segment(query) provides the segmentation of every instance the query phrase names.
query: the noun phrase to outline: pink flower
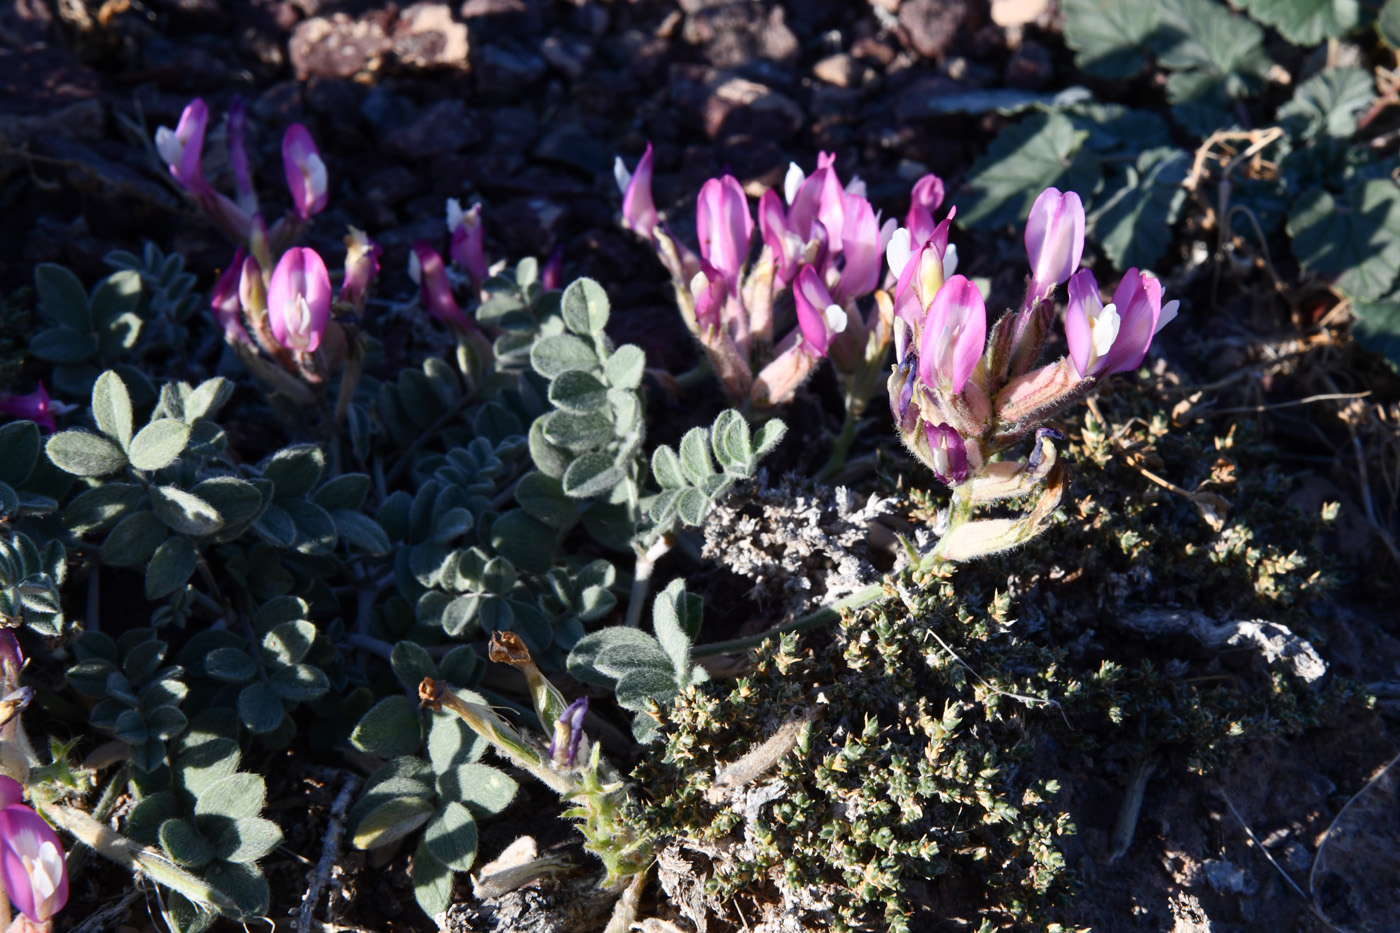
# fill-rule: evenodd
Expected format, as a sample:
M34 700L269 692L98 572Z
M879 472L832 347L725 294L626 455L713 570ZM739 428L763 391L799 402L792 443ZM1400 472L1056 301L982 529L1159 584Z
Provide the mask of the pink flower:
M449 255L455 263L467 271L475 288L480 291L487 277L488 267L484 253L484 229L481 219L481 204L474 204L469 211L463 211L458 199L447 199L447 223L451 236Z
M731 290L737 293L739 272L746 261L754 224L743 189L733 176L726 175L721 178L712 178L702 186L697 205L697 229L702 257L724 276Z
M272 274L267 293L267 306L270 326L274 337L284 348L306 353L314 352L319 346L330 317L331 289L328 272L322 259L313 249L302 247L293 247L283 254Z
M455 301L442 257L424 240L420 239L413 244L409 259L409 275L419 285L422 303L432 315L444 323L465 329L473 329L473 325Z
M0 627L0 727L4 726L22 711L32 699L34 692L32 687L19 685L19 676L25 665L25 660L17 640L12 630L6 627ZM0 785L0 809L9 806L12 801L7 801L3 796L4 787ZM0 729L0 737L4 736L6 730Z
M68 882L62 846L53 830L35 811L22 804L22 787L10 777L0 776L0 803L6 804L0 810L0 876L7 894L24 917L35 924L47 922L67 903Z
M933 236L937 227L933 215L943 201L945 194L944 184L938 176L930 173L923 176L915 184L911 193L911 205L905 220L905 225L915 246L921 245Z
M935 426L925 422L925 431L929 446L931 466L936 476L940 481L950 485L956 485L966 478L968 471L968 460L965 442L956 429L946 423Z
M839 295L845 302L874 291L879 281L882 253L881 232L876 215L868 200L862 197L847 196L844 212L841 238L844 263L836 288Z
M934 296L923 325L919 353L919 373L921 381L931 388L941 388L956 394L962 391L982 355L986 333L985 303L977 287L964 276L954 275L942 285Z
M540 279L542 288L547 291L558 290L562 284L563 264L563 254L564 250L563 243L559 243L551 253L540 272Z
M0 395L0 414L19 419L26 419L32 421L49 434L56 432L55 412L50 397L41 381L34 392L25 396Z
M242 302L240 298L240 288L244 262L244 251L240 246L231 262L216 281L211 299L211 305L216 321L224 331L226 340L231 343L238 342L251 343L242 322Z
M241 96L235 96L229 108L227 130L229 155L236 193L237 205L242 212L249 215L257 213L258 204L252 183L245 141L247 116L245 104Z
M351 226L349 234L343 239L347 249L344 277L339 300L356 308L362 308L367 297L369 287L379 272L381 248L360 229Z
M208 193L212 190L203 177L201 162L202 150L208 119L208 107L201 98L196 98L186 106L174 131L164 126L159 127L155 136L155 145L162 159L166 162L173 177L189 192L196 195Z
M1084 244L1085 216L1081 200L1075 192L1062 192L1052 187L1044 190L1037 198L1031 210L1025 227L1024 242L1032 270L1031 292L1037 300L1048 296L1054 287L1067 281L1080 264Z
M614 162L614 175L620 191L623 195L622 215L624 227L649 240L658 220L658 213L652 196L653 146L649 142L634 171L629 173L619 155Z
M848 322L846 312L834 302L813 265L804 265L798 275L793 291L800 330L806 342L819 356L825 356L832 336L845 330Z
M1091 272L1086 269L1075 274L1069 284L1070 298L1065 315L1065 329L1071 362L1081 379L1137 369L1145 357L1154 335L1175 317L1179 302L1173 301L1162 307L1162 285L1155 277L1135 269L1128 270L1115 291L1112 302L1106 305L1101 302L1097 284Z
M700 270L692 279L689 285L694 304L696 323L701 334L721 326L721 313L728 295L727 284L722 274L706 261L700 260Z
M328 200L328 183L327 170L309 130L298 122L289 127L283 136L282 149L285 176L297 217L305 221L326 207Z

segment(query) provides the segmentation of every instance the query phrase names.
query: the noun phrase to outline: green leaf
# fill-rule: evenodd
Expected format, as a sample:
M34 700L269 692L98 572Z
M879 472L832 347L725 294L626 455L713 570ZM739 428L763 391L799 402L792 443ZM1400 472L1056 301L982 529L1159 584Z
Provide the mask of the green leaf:
M262 644L264 650L270 658L281 664L294 664L302 661L310 650L317 634L316 625L304 619L294 619L276 625L264 638Z
M683 682L690 670L690 637L683 618L687 608L684 580L676 579L657 595L653 608L653 625L658 643L671 660L677 680Z
M65 267L50 263L44 263L35 267L34 278L41 308L46 315L55 321L77 331L87 332L94 328L89 310L87 293L79 279Z
M499 555L507 558L516 568L529 573L546 573L553 564L556 545L557 533L551 528L521 509L514 509L498 517L491 528L490 538L492 547Z
M654 477L663 489L677 490L685 488L688 484L679 459L674 450L665 445L660 445L655 450L652 457L651 466Z
M404 640L396 643L391 653L391 667L400 684L407 690L416 693L422 681L435 675L436 667L429 652L415 641Z
M1350 185L1346 202L1339 204L1330 192L1321 188L1310 189L1297 199L1288 218L1287 229L1293 240L1294 253L1304 268L1328 280L1340 291L1354 299L1374 301L1392 290L1400 263L1400 191L1390 180L1374 180Z
M161 846L174 862L186 868L200 869L214 859L214 846L206 839L186 820L176 818L165 821L160 827L159 836Z
M222 377L214 377L203 382L193 390L185 402L184 420L191 424L200 418L213 418L232 395L234 388L233 383Z
M342 508L332 511L331 515L338 538L350 546L370 555L383 555L389 553L391 544L388 536L378 523L368 516L360 512Z
M1351 307L1355 319L1353 333L1358 342L1368 350L1384 357L1392 368L1400 373L1400 301L1393 295L1377 301L1353 301Z
M196 816L209 815L220 816L235 820L256 817L260 814L265 805L266 789L264 780L260 775L243 772L238 772L216 780L203 789L196 800L194 810Z
M600 284L590 278L581 278L570 284L565 290L561 299L561 312L566 325L573 333L584 336L603 332L609 317L610 305L606 292Z
M515 491L516 502L528 513L552 528L565 531L577 524L579 506L565 494L561 481L538 471L532 471L518 481Z
M324 696L330 689L330 680L320 668L310 664L296 664L278 668L269 676L268 683L276 694L284 700L293 703L309 702Z
M135 311L141 299L142 285L140 276L136 271L122 270L111 274L98 283L91 296L89 306L93 326L100 329L118 319Z
M420 842L413 859L411 875L415 897L421 909L431 918L444 913L451 906L453 881L451 869L436 858L428 848L425 839Z
M1323 134L1336 139L1347 139L1356 133L1359 115L1370 107L1375 98L1374 79L1370 72L1356 67L1332 67L1313 76L1299 85L1292 99L1277 110L1277 119L1293 136L1311 140Z
M427 823L423 840L425 848L440 862L452 870L467 871L472 867L476 857L478 838L476 822L467 808L454 801L447 801Z
M544 336L534 343L530 355L531 365L538 374L552 380L567 371L597 371L600 365L597 355L589 344L578 337L567 334Z
M150 486L149 493L152 507L156 515L176 533L192 537L202 537L215 533L223 527L223 522L218 512L207 502L195 495L174 486Z
M276 499L282 499L301 497L311 492L319 481L325 464L324 454L315 445L296 445L278 451L263 465L262 476L274 482Z
M567 496L580 499L596 497L604 494L626 479L626 474L614 462L614 457L601 451L592 451L581 455L570 464L562 479L562 489Z
M125 385L115 372L108 371L101 374L95 382L92 397L92 410L98 429L109 438L115 441L125 450L129 447L132 437L132 404Z
M218 820L217 831L211 834L216 857L229 862L240 863L253 863L270 852L283 842L283 832L275 822L259 817L234 820Z
M56 433L46 443L45 452L53 463L67 473L78 476L105 476L126 467L127 458L119 446L100 436L74 430Z
M1308 47L1315 46L1324 39L1339 38L1359 26L1362 21L1362 11L1358 0L1239 0L1238 4L1255 18L1277 29L1284 38L1296 45Z
M709 433L703 428L696 427L689 430L682 439L679 449L679 459L683 475L690 484L698 485L715 472L708 450Z
M609 411L599 411L581 414L563 411L556 411L544 417L544 438L552 444L577 452L600 449L614 438L614 424Z
M151 560L157 549L169 536L169 529L152 511L142 511L129 515L120 521L104 539L101 550L102 562L110 566L133 567L142 566Z
M267 684L259 682L251 684L243 688L238 697L237 706L240 720L248 729L256 734L265 735L277 731L286 715L280 696Z
M40 435L37 425L30 421L16 421L0 426L0 482L12 486L18 486L27 480L35 467L40 447Z
M361 819L354 832L351 843L358 849L370 849L380 847L401 839L427 822L433 814L435 808L428 801L415 797L399 797L388 801L375 808Z
M571 370L562 373L551 382L548 393L549 401L562 410L579 413L586 413L603 408L607 403L607 386L591 373L580 370Z
M106 529L118 522L139 504L142 494L141 487L134 484L111 482L87 489L74 498L63 511L63 524L75 534L81 536Z
M78 364L87 360L98 351L98 338L90 333L80 332L64 326L45 329L33 337L29 344L29 352L38 359L58 364Z
M371 487L370 477L360 473L346 473L329 480L313 495L313 501L322 508L332 512L338 509L360 510Z
M959 224L979 229L991 229L1024 221L1036 197L1048 186L1076 192L1087 202L1100 184L1101 168L1097 156L1082 144L1087 134L1077 130L1069 118L1059 113L1035 113L1008 127L993 141L986 154L973 165L958 200L960 209L957 218Z
M184 586L197 568L198 556L194 547L186 538L172 537L161 543L154 553L147 568L145 580L145 590L147 598L153 600L167 596Z
M646 356L641 348L631 344L624 344L616 349L609 358L605 367L605 377L610 387L628 390L635 389L640 385L645 370Z
M220 476L204 480L191 488L190 492L212 506L226 526L241 525L256 518L262 512L263 498L257 487L251 482L232 476Z
M562 477L573 458L568 452L550 443L545 437L545 423L548 416L535 419L528 433L528 446L531 459L540 473L557 480Z
M566 663L570 674L582 681L598 686L611 687L620 676L635 670L650 669L669 673L672 669L672 660L654 637L637 629L611 626L585 636L571 650Z
M752 472L753 464L752 440L748 423L739 412L733 409L726 409L717 416L711 430L711 444L716 458L726 472L739 476L747 476Z
M266 879L255 866L225 861L216 861L205 869L205 879L232 899L242 913L238 919L249 921L264 916L267 912L270 895Z
M1113 0L1061 0L1060 7L1064 16L1063 34L1066 45L1076 52L1075 62L1081 70L1096 77L1115 79L1131 78L1141 72L1145 64L1143 52L1156 23L1155 4L1150 2L1117 2Z
M404 695L393 695L382 700L363 717L352 732L351 741L361 751L386 759L413 754L422 742L422 727L417 706Z
M1191 156L1173 147L1146 150L1139 156L1135 167L1128 167L1121 182L1107 191L1097 202L1089 218L1091 234L1099 241L1117 269L1151 268L1171 241L1173 224L1178 217L1186 196L1184 183L1191 167Z
M432 714L427 744L428 757L434 772L439 775L447 773L462 765L477 761L484 753L487 743L468 727L455 714L439 712ZM458 693L462 695L460 687Z
M222 647L213 650L206 655L203 661L203 670L206 675L220 681L241 684L251 681L257 675L257 666L252 657L242 650L231 647Z
M323 509L308 500L300 499L290 499L279 502L282 510L292 521L296 528L296 536L294 545L299 552L305 554L326 554L333 550L338 539L337 527L331 516Z
M1230 97L1240 97L1257 90L1271 63L1263 50L1263 30L1216 0L1157 0L1158 24L1149 39L1162 65L1172 69L1197 70L1222 80L1225 91Z
M479 819L497 814L506 809L515 797L519 788L515 780L497 768L477 763L464 763L445 771L439 775L437 785L440 793L444 798L464 804Z
M151 422L131 440L130 455L132 466L139 470L148 471L159 470L173 463L184 451L189 439L190 429L188 425L173 419L162 419Z
M658 670L654 668L641 668L627 672L619 678L616 688L616 698L619 705L626 709L640 712L648 709L652 700L664 704L679 693L674 673L670 670Z
M1376 23L1377 30L1383 42L1392 50L1400 49L1400 0L1386 0L1379 13Z
M701 489L690 488L680 492L676 502L678 517L683 524L694 527L702 526L710 504L710 499Z

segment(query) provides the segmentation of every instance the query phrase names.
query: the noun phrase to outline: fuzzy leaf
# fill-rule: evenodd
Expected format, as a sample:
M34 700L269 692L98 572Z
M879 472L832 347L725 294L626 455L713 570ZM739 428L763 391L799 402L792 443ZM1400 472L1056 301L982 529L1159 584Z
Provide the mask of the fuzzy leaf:
M570 284L565 290L561 299L561 312L566 325L571 331L582 336L598 333L604 330L610 314L610 302L602 286L591 278L581 278Z
M252 863L266 855L282 843L283 837L280 827L272 821L258 817L233 820L222 819L217 821L217 831L211 834L216 857L229 862L240 863Z
M74 498L63 511L63 524L75 534L81 536L112 527L138 505L142 496L141 487L134 484L111 482L87 489Z
M423 840L425 848L441 863L454 871L468 871L472 866L476 858L478 835L476 823L468 809L455 801L447 801L427 823Z
M386 759L413 754L422 742L422 727L416 704L405 696L395 695L381 700L359 721L351 735L351 742L360 750Z
M551 382L548 392L549 401L561 410L579 413L585 413L598 410L607 404L608 387L591 373L579 370L573 370L562 373Z
M663 489L676 490L685 488L688 484L679 459L674 450L665 445L659 445L653 453L651 464L653 474Z
M257 817L265 806L266 788L263 778L257 774L238 772L219 779L209 784L197 798L194 809L196 816L209 815L226 817L233 820Z
M578 520L579 505L565 494L561 481L538 471L532 471L518 481L515 491L516 502L529 514L554 529L565 531L574 526Z
M325 464L324 454L315 445L296 445L276 452L263 466L262 475L274 483L276 499L282 499L302 497L311 492L319 481Z
M192 544L184 537L170 537L157 547L147 567L145 582L146 598L154 600L167 596L184 586L197 569L199 556Z
M436 667L428 650L414 641L404 640L396 643L391 653L391 667L400 684L406 689L416 693L421 682L426 678L433 677L436 672Z
M673 671L645 668L630 671L619 678L616 689L616 698L619 705L626 709L640 712L647 709L651 700L664 704L679 692Z
M40 434L36 424L29 421L16 421L0 426L0 482L12 486L18 486L27 480L35 467L40 447Z
M703 428L696 427L689 430L682 439L679 449L679 459L682 472L689 484L698 485L715 472L708 450L708 432Z
M609 358L605 368L605 377L612 388L630 390L635 389L640 385L645 369L646 357L641 348L631 344L624 344L616 349Z
M158 517L176 533L192 537L202 537L215 533L223 527L223 522L218 512L207 502L195 495L174 486L153 486L148 489L152 507Z
M160 419L152 422L140 431L131 441L130 450L131 463L134 468L148 472L164 468L177 460L184 451L189 441L190 427L173 419Z
M107 371L100 375L95 382L92 395L92 411L98 429L109 438L117 442L125 451L132 441L132 404L125 385L114 371Z
M610 411L598 411L582 414L563 411L556 411L544 417L544 438L551 444L577 452L599 449L610 442L614 436L614 424Z
M260 682L251 684L243 689L239 694L237 706L240 719L247 728L256 734L264 735L277 731L286 715L281 698L269 685Z
M428 821L434 812L434 806L427 801L416 797L400 797L388 801L378 806L361 819L354 832L352 843L358 849L371 849L386 845L404 837Z
M451 905L453 881L451 869L436 858L427 847L426 840L421 840L413 858L411 874L415 897L421 909L431 918L444 913Z
M568 334L557 334L543 337L536 342L531 350L530 358L532 366L538 374L552 380L567 371L597 371L600 367L598 357L590 345L578 337Z
M214 508L225 525L239 525L252 520L260 514L263 506L263 498L257 487L252 483L234 476L220 476L204 480L188 490Z
M655 637L636 629L611 626L585 636L572 649L567 660L567 668L575 678L599 686L611 687L619 677L631 671L643 669L657 670L669 674L672 668L672 661Z
M63 471L76 476L105 476L126 467L127 458L119 446L101 436L73 430L56 433L48 440L45 449L50 460Z
M184 868L198 869L203 867L214 859L214 846L206 839L188 821L176 818L165 821L161 826L159 832L160 845L171 859Z
M553 564L556 546L557 532L521 509L514 509L500 516L492 525L490 536L491 546L499 555L508 559L519 570L532 573L546 573Z
M77 331L90 331L93 327L86 290L78 278L68 268L52 263L42 263L35 267L34 274L35 285L41 308L46 315L55 321Z
M655 598L653 609L653 625L658 642L665 653L670 657L677 679L682 682L690 670L690 636L682 618L687 608L684 581L677 578Z
M479 818L499 814L511 803L519 789L516 781L499 769L478 763L465 763L442 772L438 779L438 789L442 796L465 805Z
M338 538L350 546L365 553L377 556L389 553L391 546L388 536L379 524L363 513L346 509L335 509L331 514Z
M562 489L567 496L580 499L597 497L606 493L625 480L626 474L615 464L613 455L599 451L592 451L581 455L571 463L562 478Z

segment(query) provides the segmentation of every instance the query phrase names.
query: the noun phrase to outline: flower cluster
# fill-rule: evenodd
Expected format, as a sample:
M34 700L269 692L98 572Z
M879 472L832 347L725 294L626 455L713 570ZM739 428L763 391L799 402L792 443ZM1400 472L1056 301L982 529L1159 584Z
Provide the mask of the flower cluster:
M1025 244L1032 272L1020 310L1003 316L988 335L985 303L978 287L946 266L946 229L915 249L921 234L897 230L886 253L891 272L898 277L894 301L896 364L888 381L892 417L904 442L942 481L954 487L953 527L940 544L944 557L961 560L1013 546L1034 535L1059 499L1054 432L1045 422L1082 397L1105 376L1138 368L1158 330L1176 316L1177 302L1162 303L1162 284L1149 273L1130 268L1118 285L1109 304L1104 304L1092 271L1078 268L1083 252L1085 216L1078 195L1049 188L1036 199L1025 228ZM1039 503L1024 519L965 522L973 505L1030 494L1041 481L1047 481ZM1055 314L1054 290L1068 282L1069 299L1063 322L1069 354L1054 362L1037 366ZM1025 461L993 461L993 456L1034 433L1034 448Z
M651 189L653 151L649 145L634 171L628 172L619 157L614 171L623 196L623 225L651 243L672 277L681 308L730 398L763 409L788 402L822 359L829 356L848 384L849 403L862 408L870 381L858 379L863 370L878 369L890 337L890 309L877 300L863 314L860 307L881 282L881 257L898 224L892 219L882 224L858 177L843 186L837 176L832 155L823 153L810 177L794 164L789 169L782 194L769 190L759 200L756 224L742 185L731 175L709 179L699 191L696 220L698 256L660 224ZM786 312L789 299L797 323L782 339L775 339L776 312ZM762 245L757 261L749 265L750 246L756 226Z

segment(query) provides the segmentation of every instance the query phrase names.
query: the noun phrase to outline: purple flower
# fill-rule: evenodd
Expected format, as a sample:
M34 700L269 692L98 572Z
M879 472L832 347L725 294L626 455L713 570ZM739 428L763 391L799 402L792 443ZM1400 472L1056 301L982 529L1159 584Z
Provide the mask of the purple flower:
M931 466L936 476L940 481L953 486L966 478L968 470L968 461L965 443L960 434L948 424L931 425L926 423L925 429L930 451Z
M579 746L583 737L583 724L588 708L589 702L587 697L581 697L569 705L561 714L554 725L554 731L549 748L550 758L560 767L574 768Z
M919 373L921 381L929 387L944 388L954 394L960 393L976 367L983 351L986 333L985 303L977 287L964 276L954 274L937 290L924 322L919 347Z
M246 106L241 96L235 96L229 108L227 129L229 154L238 208L249 216L258 212L258 204L252 183L245 141L247 117Z
M447 324L465 329L472 329L472 323L461 310L454 297L442 257L424 240L420 239L413 244L409 259L409 275L419 285L422 303L432 316Z
M53 830L34 810L22 804L22 787L10 777L0 776L0 802L6 805L0 809L0 876L7 894L23 916L36 925L50 920L66 903L68 896L68 882L62 846Z
M212 190L202 175L201 156L208 119L208 107L201 98L196 98L186 106L175 131L161 125L156 132L155 143L158 153L167 164L172 176L189 192L196 195L208 193Z
M727 297L727 284L722 274L706 261L700 260L700 270L692 279L689 285L694 304L696 323L701 335L721 325L721 313Z
M356 308L362 308L367 297L369 287L379 272L381 248L361 230L351 225L349 234L343 239L347 249L344 277L339 300Z
M310 354L318 348L330 318L331 290L328 272L322 259L313 249L302 247L293 247L283 254L272 274L267 293L267 310L274 339L288 349Z
M0 395L0 415L32 421L49 434L56 432L55 411L50 398L41 380L34 392L24 396Z
M217 280L212 293L210 306L217 322L224 331L226 340L230 343L239 342L252 343L242 323L242 304L239 293L244 262L244 250L240 247L230 263Z
M624 227L649 240L659 219L652 195L653 146L649 142L634 171L629 173L619 155L614 162L614 175L623 197L622 214Z
M905 224L914 246L921 246L934 236L938 225L934 221L933 215L944 199L945 191L943 181L935 174L926 174L915 183L911 193L911 205L905 220Z
M1034 202L1025 227L1024 241L1032 272L1031 292L1037 300L1048 296L1054 287L1067 281L1080 264L1084 244L1085 216L1081 200L1075 192L1064 192L1052 187L1044 190Z
M726 175L721 178L711 178L702 186L697 205L697 229L702 257L721 273L732 291L737 292L739 272L746 261L754 224L743 189L733 176Z
M463 211L458 199L447 199L447 223L451 236L449 254L452 260L467 272L477 290L481 289L487 277L488 267L484 251L484 227L481 220L481 203L474 204L468 211Z
M304 125L297 123L289 127L285 133L282 144L284 171L296 215L302 220L306 220L326 207L328 200L328 182L326 166L309 131Z
M1096 377L1136 369L1144 359L1155 333L1176 316L1178 302L1173 301L1163 308L1161 283L1154 277L1134 269L1128 270L1115 291L1112 303L1102 304L1095 277L1086 269L1074 274L1069 283L1070 300L1065 314L1065 327L1070 359L1080 378Z
M559 290L562 282L563 264L563 256L564 250L563 243L558 243L541 269L540 278L542 288L547 291Z
M793 291L799 327L805 341L820 356L826 356L832 335L845 331L848 322L846 312L832 298L814 267L810 265L804 265L798 275Z
M917 353L908 353L893 370L887 383L892 417L899 433L907 438L916 428L919 420L919 409L917 405L912 404L918 381L917 375L918 363Z

